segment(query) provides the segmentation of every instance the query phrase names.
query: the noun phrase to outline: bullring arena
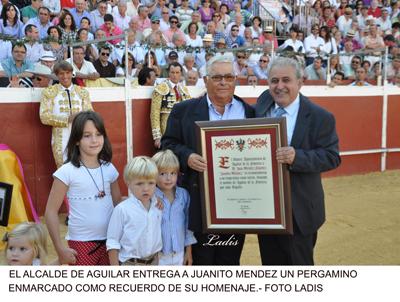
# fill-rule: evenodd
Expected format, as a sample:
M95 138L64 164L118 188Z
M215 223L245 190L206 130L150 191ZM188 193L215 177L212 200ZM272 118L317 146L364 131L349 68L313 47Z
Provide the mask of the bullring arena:
M342 159L342 163L339 168L323 175L326 201L327 221L320 230L316 250L316 264L325 265L400 265L400 238L397 233L400 226L400 170L400 87L351 87L303 86L302 93L335 115ZM20 158L34 206L39 216L43 215L52 181L52 173L55 169L50 144L51 128L41 124L39 118L39 107L40 89L0 89L0 143L7 144ZM121 174L128 156L133 155L152 155L153 151L149 117L151 88L88 88L95 110L103 116L113 148L113 163ZM260 264L256 235L248 235L241 261L242 264L255 265ZM237 86L235 94L253 104L265 87ZM199 96L204 91L191 89L191 96ZM50 248L50 260L55 257L54 249ZM4 254L0 258L0 263L4 265ZM60 214L60 222L64 221L64 214ZM120 188L125 187L120 177Z

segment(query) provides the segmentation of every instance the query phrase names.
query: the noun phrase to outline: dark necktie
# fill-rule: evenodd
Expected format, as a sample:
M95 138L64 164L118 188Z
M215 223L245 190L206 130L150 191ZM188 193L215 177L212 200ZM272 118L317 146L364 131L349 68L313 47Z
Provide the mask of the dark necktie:
M178 87L179 86L175 85L174 90L177 102L178 101L182 100L181 99L181 96L179 92Z
M72 106L70 93L69 89L65 89L66 92L68 97L70 112L72 110Z

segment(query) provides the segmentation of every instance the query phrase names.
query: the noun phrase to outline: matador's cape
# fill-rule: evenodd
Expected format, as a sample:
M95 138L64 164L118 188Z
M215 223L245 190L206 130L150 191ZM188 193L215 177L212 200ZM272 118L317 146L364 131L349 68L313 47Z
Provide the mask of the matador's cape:
M5 232L13 229L16 224L27 221L32 221L39 222L39 219L35 209L25 181L22 166L20 161L16 154L5 144L0 144L0 182L8 183L13 185L11 205L10 213L7 227L0 226L0 250L4 248L4 244L1 240L3 237Z

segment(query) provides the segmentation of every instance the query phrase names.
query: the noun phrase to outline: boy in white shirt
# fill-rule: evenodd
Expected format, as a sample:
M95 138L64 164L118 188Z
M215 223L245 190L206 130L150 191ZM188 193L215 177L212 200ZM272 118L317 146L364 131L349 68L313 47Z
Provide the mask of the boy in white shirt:
M162 216L162 212L157 206L157 200L155 196L156 182L158 175L158 170L156 165L149 157L143 156L137 156L128 163L124 170L124 179L130 191L133 196L125 200L116 206L112 214L108 228L106 245L111 265L158 265L158 253L162 248L161 226Z

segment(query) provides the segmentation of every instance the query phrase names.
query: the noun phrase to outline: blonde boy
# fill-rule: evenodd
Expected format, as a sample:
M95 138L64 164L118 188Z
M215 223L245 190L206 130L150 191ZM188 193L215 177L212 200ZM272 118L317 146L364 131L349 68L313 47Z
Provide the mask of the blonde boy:
M153 157L158 169L156 196L163 201L163 216L161 229L162 233L163 248L159 258L159 265L192 265L192 260L191 245L197 242L192 233L188 228L188 212L190 200L188 192L183 188L177 186L177 180L179 169L179 161L172 151L167 150L156 153Z
M162 213L160 209L156 207L157 201L155 195L156 183L158 172L156 165L149 157L143 156L137 156L128 163L124 170L124 179L132 196L117 205L112 214L109 224L106 243L111 265L156 265L158 262L158 253L162 248L161 227Z

